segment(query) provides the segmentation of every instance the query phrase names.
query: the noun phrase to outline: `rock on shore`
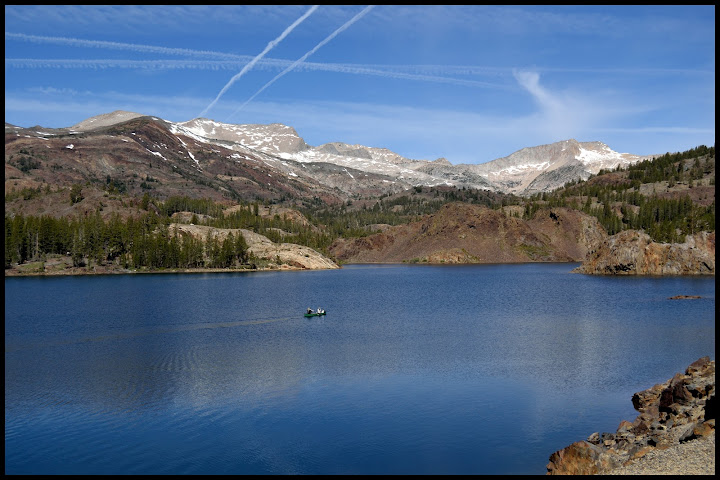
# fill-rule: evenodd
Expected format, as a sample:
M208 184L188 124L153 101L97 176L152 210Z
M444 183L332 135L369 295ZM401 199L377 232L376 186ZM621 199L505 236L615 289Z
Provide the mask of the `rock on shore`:
M579 475L606 474L621 468L628 468L644 457L651 458L656 457L664 450L673 451L690 441L700 439L714 440L715 426L715 361L703 356L687 368L684 374L678 373L665 383L656 385L651 388L634 394L632 400L634 408L640 413L633 422L623 420L615 433L592 433L587 440L576 442L550 455L547 471L547 475ZM703 442L699 442L700 448L708 445Z
M685 242L681 244L654 243L646 233L634 230L627 230L607 238L597 250L587 257L581 266L572 271L576 273L626 275L715 275L715 232L703 232L693 235L688 235Z

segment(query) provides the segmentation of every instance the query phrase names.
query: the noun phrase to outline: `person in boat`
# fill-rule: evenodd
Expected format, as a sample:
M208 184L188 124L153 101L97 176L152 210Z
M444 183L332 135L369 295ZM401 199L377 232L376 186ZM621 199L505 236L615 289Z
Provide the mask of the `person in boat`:
M307 314L312 314L313 312L313 311L309 306L307 309Z
M320 314L324 313L324 312L319 306L317 310L316 310L318 314Z

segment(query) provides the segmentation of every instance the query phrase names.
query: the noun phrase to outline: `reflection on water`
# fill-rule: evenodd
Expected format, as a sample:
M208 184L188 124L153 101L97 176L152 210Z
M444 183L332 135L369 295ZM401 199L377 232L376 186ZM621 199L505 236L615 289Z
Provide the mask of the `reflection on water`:
M6 393L6 473L249 474L544 474L549 454L596 431L614 431L621 419L634 419L631 394L666 380L702 355L714 356L714 279L592 277L568 273L574 264L443 266L355 266L330 271L227 274L6 279L5 389ZM320 306L329 312L325 317L304 318L303 311ZM701 300L680 302L667 299L678 294L703 296Z

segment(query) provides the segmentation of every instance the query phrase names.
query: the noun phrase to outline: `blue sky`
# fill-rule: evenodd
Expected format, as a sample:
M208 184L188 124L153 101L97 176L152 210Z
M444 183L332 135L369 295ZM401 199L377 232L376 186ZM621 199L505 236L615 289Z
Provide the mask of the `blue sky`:
M445 156L452 164L486 162L528 147L569 139L604 142L615 151L645 155L672 152L715 143L715 6L447 6L333 5L237 6L65 6L5 5L5 121L20 126L66 127L100 114L123 109L180 123L201 116L228 123L245 124L281 123L294 127L309 145L337 142L387 148L408 158L433 160Z

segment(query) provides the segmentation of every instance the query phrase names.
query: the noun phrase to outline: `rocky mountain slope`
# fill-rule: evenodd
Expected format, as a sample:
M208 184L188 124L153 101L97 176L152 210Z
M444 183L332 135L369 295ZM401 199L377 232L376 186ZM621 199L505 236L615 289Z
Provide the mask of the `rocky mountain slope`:
M572 180L580 179L585 180L602 169L613 169L619 166L623 167L648 158L630 154L615 152L601 142L581 142L572 139L552 144L525 148L508 156L487 163L466 167L478 174L485 176L495 185L505 192L526 195L550 191L560 187Z
M314 147L307 145L293 128L279 124L267 125L229 125L202 118L172 125L172 131L213 141L228 142L286 160L302 163L313 162L332 164L364 172L392 177L395 181L411 185L435 186L440 185L483 189L524 195L556 189L571 180L586 179L601 169L610 169L635 163L647 157L615 152L602 142L590 142L580 143L573 139L548 145L525 148L508 156L477 165L453 165L443 158L432 161L408 159L386 149L334 142Z
M307 144L292 127L280 124L262 125L231 125L203 118L177 123L133 112L117 111L90 118L71 127L60 129L38 127L24 128L6 124L6 179L17 180L14 185L56 182L118 180L135 193L140 187L141 179L151 177L159 182L148 186L160 195L171 195L180 188L192 188L214 197L236 197L323 199L330 202L396 193L418 185L435 186L442 185L524 195L551 190L572 180L585 179L599 170L641 161L644 157L615 152L600 142L581 143L573 140L523 149L508 156L477 165L453 165L443 158L432 161L405 158L387 149L335 142L314 147Z
M123 210L113 196L141 197L146 193L153 197L162 199L174 196L185 196L231 202L292 198L301 201L317 200L330 204L343 202L346 197L343 193L316 180L311 174L297 175L283 174L262 153L242 152L223 146L172 133L167 122L143 116L115 123L105 117L97 122L86 121L82 124L101 125L88 130L58 129L21 129L6 125L5 164L5 192L42 188L49 194L81 184L86 201L68 208L67 201L46 201L36 198L26 198L10 206L20 213L29 212L61 216L73 212L84 213L83 208L93 211L100 209L107 213ZM346 172L328 171L325 177L346 176ZM308 165L304 170L312 171L315 165Z

